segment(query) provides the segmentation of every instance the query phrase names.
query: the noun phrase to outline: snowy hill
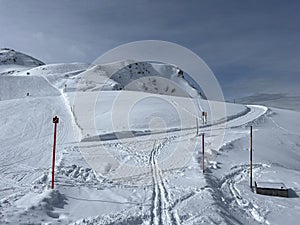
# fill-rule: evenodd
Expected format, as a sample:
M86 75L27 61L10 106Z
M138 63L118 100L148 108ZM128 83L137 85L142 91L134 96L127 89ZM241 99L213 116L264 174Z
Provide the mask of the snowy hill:
M112 75L111 78L117 82L122 85L125 90L130 90L146 92L151 93L187 97L197 97L200 93L196 89L191 86L185 78L184 73L177 67L173 65L160 64L156 63L142 62L135 62L137 63L132 63L123 68Z
M0 75L3 74L11 74L15 72L23 70L25 68L30 68L39 66L44 65L44 63L30 56L23 53L18 52L12 49L6 48L2 48L0 51Z
M18 52L12 49L6 48L2 48L0 51L0 65L19 65L21 66L32 67L44 65L45 63L42 62L30 56L23 53Z
M88 70L82 73L79 77L81 80L78 82L80 86L78 88L86 91L105 90L124 90L139 91L143 92L184 97L195 97L200 95L205 97L186 80L183 72L177 66L147 62L135 62L131 60L126 61L116 62L103 65L95 65Z

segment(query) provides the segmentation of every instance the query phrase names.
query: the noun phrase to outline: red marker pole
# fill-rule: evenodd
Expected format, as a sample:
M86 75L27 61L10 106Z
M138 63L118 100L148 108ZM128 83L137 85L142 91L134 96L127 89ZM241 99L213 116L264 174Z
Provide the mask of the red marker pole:
M57 127L58 122L59 124L59 119L56 115L53 119L54 127L54 139L53 150L52 165L52 183L51 188L54 189L54 177L55 161L56 145L56 139Z
M202 171L204 175L204 133L202 133Z

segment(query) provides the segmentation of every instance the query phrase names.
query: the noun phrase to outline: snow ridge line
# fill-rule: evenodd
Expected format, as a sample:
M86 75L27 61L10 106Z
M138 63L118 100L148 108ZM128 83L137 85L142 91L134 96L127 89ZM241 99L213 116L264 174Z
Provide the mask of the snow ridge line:
M150 220L150 224L158 225L167 224L174 225L172 224L178 225L180 224L180 220L176 210L173 209L171 202L170 194L166 186L165 181L162 175L162 172L159 167L157 161L157 157L162 148L163 148L168 140L168 138L164 138L166 139L156 147L154 142L153 149L150 154L150 161L152 177L153 189L152 202Z

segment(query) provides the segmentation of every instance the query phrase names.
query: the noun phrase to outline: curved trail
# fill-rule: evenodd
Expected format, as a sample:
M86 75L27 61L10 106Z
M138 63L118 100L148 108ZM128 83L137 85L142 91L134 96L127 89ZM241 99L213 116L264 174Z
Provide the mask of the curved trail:
M228 121L227 122L226 126L229 128L231 128L238 127L253 121L253 120L257 119L263 115L267 112L268 108L264 106L254 105L248 105L246 106L250 108L250 110L247 114L240 116Z
M200 126L200 129L204 132L208 130L214 130L239 127L246 124L258 118L266 113L268 109L267 107L256 105L246 105L250 109L244 114L238 114L229 118L224 121L206 125L204 126ZM96 140L101 140L101 142L110 141L120 139L125 139L135 138L140 136L155 135L170 133L174 133L186 131L190 132L196 129L196 127L188 127L186 128L175 128L167 129L163 131L155 130L157 131L146 130L148 131L135 131L133 130L108 133L101 135L88 137L81 140L83 142L92 142ZM186 133L181 134L186 136Z

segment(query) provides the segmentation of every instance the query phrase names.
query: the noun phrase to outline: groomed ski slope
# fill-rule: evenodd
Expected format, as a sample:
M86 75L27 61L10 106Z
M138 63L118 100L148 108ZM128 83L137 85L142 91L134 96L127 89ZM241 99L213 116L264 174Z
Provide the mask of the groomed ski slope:
M297 131L299 112L267 108L262 106L252 105L245 106L226 103L228 119L217 117L213 119L209 118L207 125L199 130L205 133L205 176L201 171L201 136L196 136L195 118L199 113L187 99L181 97L163 96L131 91L122 92L123 96L142 99L128 111L128 102L118 99L121 92L113 91L102 92L95 105L94 124L86 118L90 106L89 101L95 93L87 92L75 93L71 91L63 92L63 77L59 83L41 82L40 90L48 90L36 96L27 96L24 89L12 88L6 91L8 97L0 102L0 138L1 142L0 167L1 172L0 183L0 224L164 224L284 224L296 224L300 214L300 203L298 198L300 187L299 149L300 137ZM270 182L281 181L294 190L291 198L279 198L256 195L250 191L248 179L249 169L248 157L249 153L249 125L254 125L254 169L255 179ZM59 115L56 172L56 186L54 191L50 190L53 131L52 116ZM216 136L222 128L226 125L221 147L217 150L214 143ZM204 109L211 104L219 104L198 99L200 107ZM80 108L75 103L75 98L83 103ZM42 78L32 76L35 83ZM117 108L111 103L120 101ZM122 122L128 118L129 125Z

